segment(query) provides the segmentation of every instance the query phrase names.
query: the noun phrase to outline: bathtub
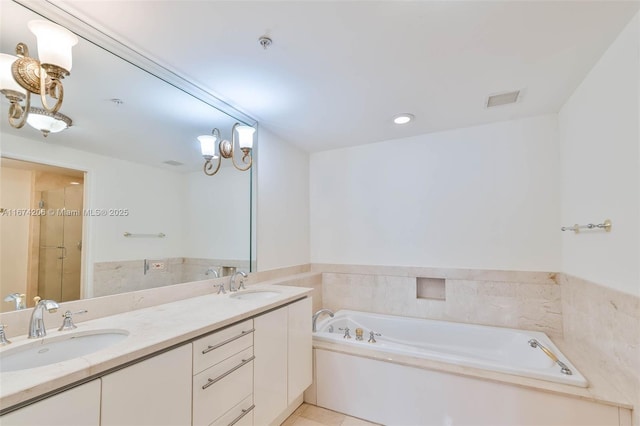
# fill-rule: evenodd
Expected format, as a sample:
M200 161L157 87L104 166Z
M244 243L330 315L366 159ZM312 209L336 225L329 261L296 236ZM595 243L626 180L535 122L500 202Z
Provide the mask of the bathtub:
M313 336L314 340L368 348L393 354L405 355L521 376L581 387L587 387L588 383L585 378L558 349L544 333L514 329L402 317L345 310L335 312L334 318L327 317L317 322L317 331ZM560 365L551 359L539 346L533 347L529 342L533 339L548 350L570 370L571 374L564 374ZM356 331L360 327L363 331L363 341L356 340ZM351 338L344 338L344 330L349 327ZM375 343L368 342L372 330L375 334Z

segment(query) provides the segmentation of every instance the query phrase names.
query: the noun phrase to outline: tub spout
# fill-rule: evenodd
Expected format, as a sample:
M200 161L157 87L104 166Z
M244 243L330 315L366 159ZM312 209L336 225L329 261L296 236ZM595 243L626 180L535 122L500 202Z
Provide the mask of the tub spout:
M312 317L312 332L316 332L317 331L316 327L316 323L319 316L325 313L329 314L333 319L334 315L334 314L331 310L324 308L325 309L321 309L315 313Z

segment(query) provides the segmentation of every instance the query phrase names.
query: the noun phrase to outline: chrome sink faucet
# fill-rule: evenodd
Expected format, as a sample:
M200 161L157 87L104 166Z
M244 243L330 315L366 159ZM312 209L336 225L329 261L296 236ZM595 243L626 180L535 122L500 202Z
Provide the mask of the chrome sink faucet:
M312 332L316 332L317 331L316 326L316 324L318 317L324 313L328 313L333 319L334 315L334 314L331 310L324 308L325 309L321 309L315 313L312 317Z
M45 308L48 312L52 313L56 312L59 307L58 303L52 300L42 299L44 300L38 300L34 309L32 313L30 321L29 328L28 338L38 338L46 336L46 330L43 317L44 312Z
M209 276L208 275L212 274L216 277L214 278L219 278L220 276L219 271L217 267L211 267L206 270L205 275Z
M229 290L230 292L234 292L243 289L245 289L244 283L244 279L248 277L246 273L242 271L237 271L232 275L230 279ZM235 280L238 275L240 275L243 277L240 279L240 283L237 289L235 286Z

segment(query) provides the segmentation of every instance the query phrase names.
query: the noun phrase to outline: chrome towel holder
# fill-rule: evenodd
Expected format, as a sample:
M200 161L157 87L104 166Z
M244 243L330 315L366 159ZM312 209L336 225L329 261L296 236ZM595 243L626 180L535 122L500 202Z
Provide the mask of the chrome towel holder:
M166 237L166 234L162 233L152 234L136 234L128 232L126 232L122 235L125 237L134 238L162 238Z
M576 224L570 227L561 227L561 231L574 231L577 235L581 229L603 229L607 232L611 232L612 222L608 219L604 219L603 223L595 224L590 223L585 225L580 225Z

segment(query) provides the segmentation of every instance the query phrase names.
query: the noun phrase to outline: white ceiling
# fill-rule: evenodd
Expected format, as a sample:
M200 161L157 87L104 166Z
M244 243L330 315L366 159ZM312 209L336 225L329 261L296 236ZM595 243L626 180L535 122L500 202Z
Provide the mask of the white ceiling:
M640 2L534 1L216 1L54 0L55 4L192 81L259 120L261 126L308 151L317 151L557 111L640 6ZM522 89L522 102L489 110L483 107L487 94ZM403 128L391 123L391 117L400 112L414 113L416 120ZM261 48L257 38L265 33L274 40L268 51Z
M64 102L60 111L74 120L72 127L60 133L50 134L46 139L36 130L27 125L20 129L14 129L9 126L6 119L0 120L1 132L35 140L40 143L64 146L101 155L142 163L178 172L201 171L204 162L197 139L199 135L210 133L213 127L219 127L223 137L230 138L230 130L236 120L231 117L81 38L73 50L73 65L70 76L63 80L65 92ZM27 27L27 22L40 17L16 3L0 0L0 51L12 54L17 42L25 42L30 48L30 55L37 57L36 40ZM1 117L6 117L9 103L4 100L0 104ZM174 167L163 163L169 160L178 161L184 165ZM32 96L32 105L40 106L39 96ZM119 98L125 102L118 106L109 100ZM224 160L221 167L230 167L232 162ZM69 161L72 165L76 159L69 157Z
M65 0L54 2L92 22L142 53L173 69L259 120L262 126L311 152L557 111L637 10L639 2L535 1L203 1L95 1ZM523 89L522 103L488 110L483 107L487 94ZM391 117L400 112L414 113L416 121L402 128L391 123ZM266 51L259 47L258 38L265 33L273 39L273 45Z

